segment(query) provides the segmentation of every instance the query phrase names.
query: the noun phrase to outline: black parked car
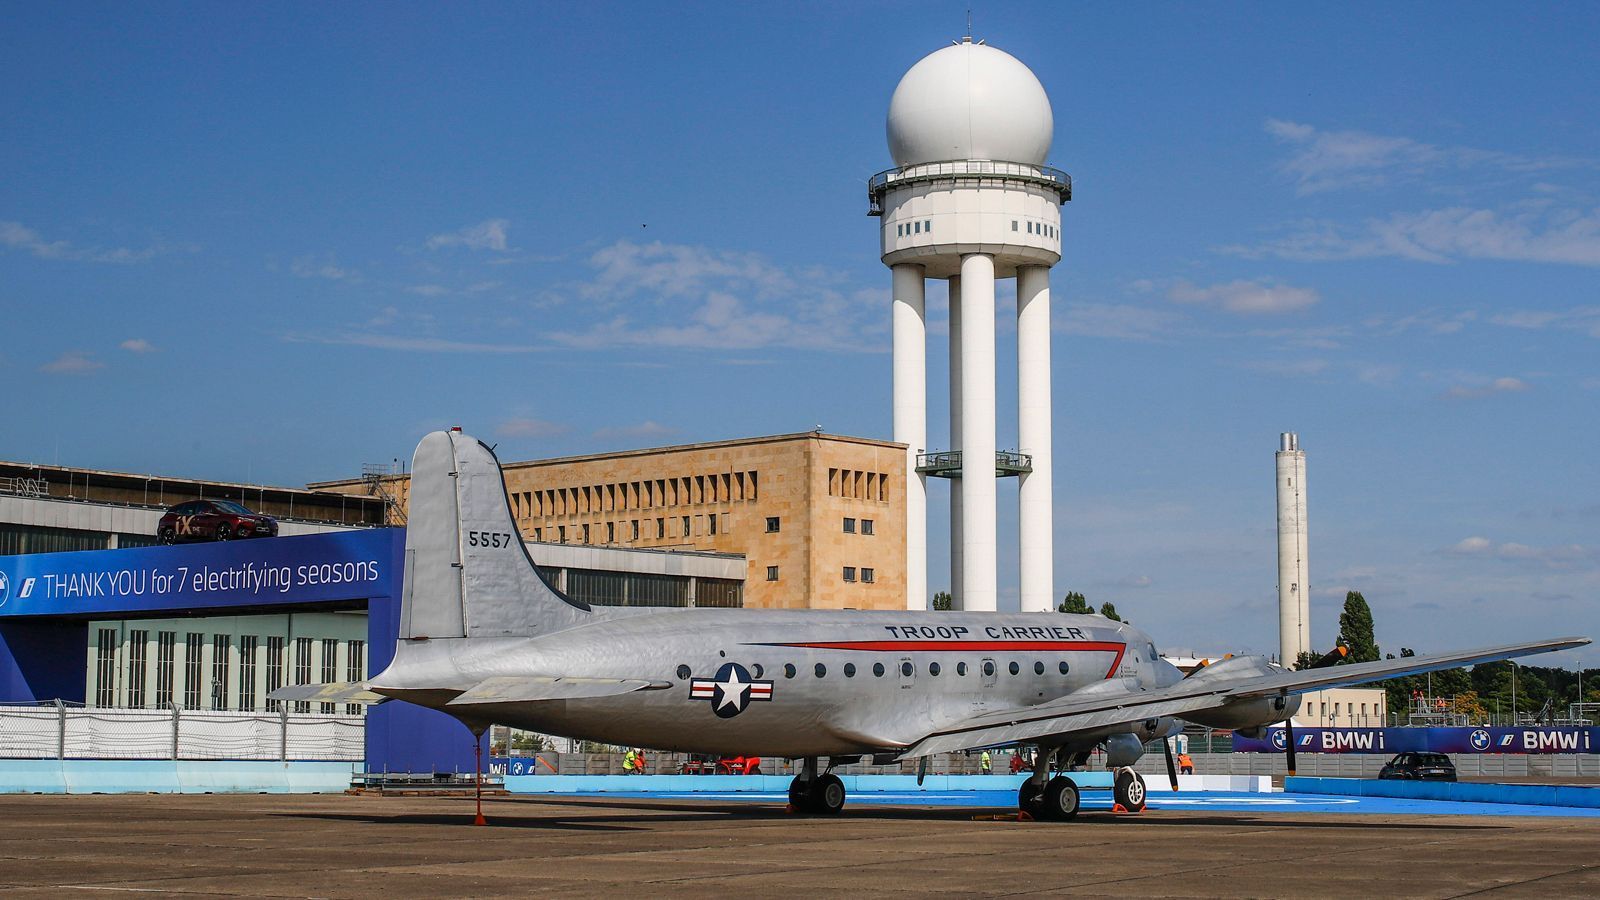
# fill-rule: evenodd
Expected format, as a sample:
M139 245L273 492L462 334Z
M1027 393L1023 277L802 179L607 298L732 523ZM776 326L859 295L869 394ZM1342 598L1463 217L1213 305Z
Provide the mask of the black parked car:
M1379 775L1379 779L1457 781L1457 773L1452 761L1445 753L1405 752L1397 755L1384 766Z

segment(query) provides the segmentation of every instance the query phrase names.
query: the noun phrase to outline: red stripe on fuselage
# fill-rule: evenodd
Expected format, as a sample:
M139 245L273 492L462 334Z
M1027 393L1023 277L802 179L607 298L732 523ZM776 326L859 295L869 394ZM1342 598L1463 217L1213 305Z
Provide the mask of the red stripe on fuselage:
M1116 655L1105 677L1114 677L1126 650L1126 643L1087 641L1024 640L971 640L967 641L913 640L876 640L868 641L807 642L778 643L769 645L798 648L885 652L908 651L941 651L960 652L983 651L1055 651L1112 652Z

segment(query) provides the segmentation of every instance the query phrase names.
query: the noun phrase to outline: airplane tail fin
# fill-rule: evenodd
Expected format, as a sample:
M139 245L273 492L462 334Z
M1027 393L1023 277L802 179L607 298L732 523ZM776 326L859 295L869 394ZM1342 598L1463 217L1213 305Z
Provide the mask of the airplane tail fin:
M426 434L415 452L410 486L400 638L410 640L541 635L580 623L589 615L589 606L558 593L537 570L515 525L498 461L490 447L458 430Z

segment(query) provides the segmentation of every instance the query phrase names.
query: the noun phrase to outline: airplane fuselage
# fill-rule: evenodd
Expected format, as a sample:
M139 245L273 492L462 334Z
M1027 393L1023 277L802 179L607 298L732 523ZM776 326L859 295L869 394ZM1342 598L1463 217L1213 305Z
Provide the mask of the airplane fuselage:
M402 642L404 681L378 680L377 692L438 708L483 679L501 676L552 676L649 680L657 688L609 697L475 705L471 713L481 720L569 737L665 750L792 757L861 754L901 749L931 731L984 712L1037 705L1103 682L1136 692L1176 682L1182 675L1158 656L1149 638L1133 627L1096 616L1056 614L998 615L994 613L740 610L702 609L650 611L594 609L593 621L541 637L498 639L492 653L479 641L470 654L453 652L451 641Z

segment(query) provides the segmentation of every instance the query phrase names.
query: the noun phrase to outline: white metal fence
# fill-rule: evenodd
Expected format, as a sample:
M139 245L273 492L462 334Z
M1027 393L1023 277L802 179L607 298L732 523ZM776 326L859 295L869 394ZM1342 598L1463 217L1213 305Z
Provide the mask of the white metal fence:
M364 757L364 717L285 712L263 713L200 710L84 708L65 704L0 706L0 759L181 759L361 761Z

